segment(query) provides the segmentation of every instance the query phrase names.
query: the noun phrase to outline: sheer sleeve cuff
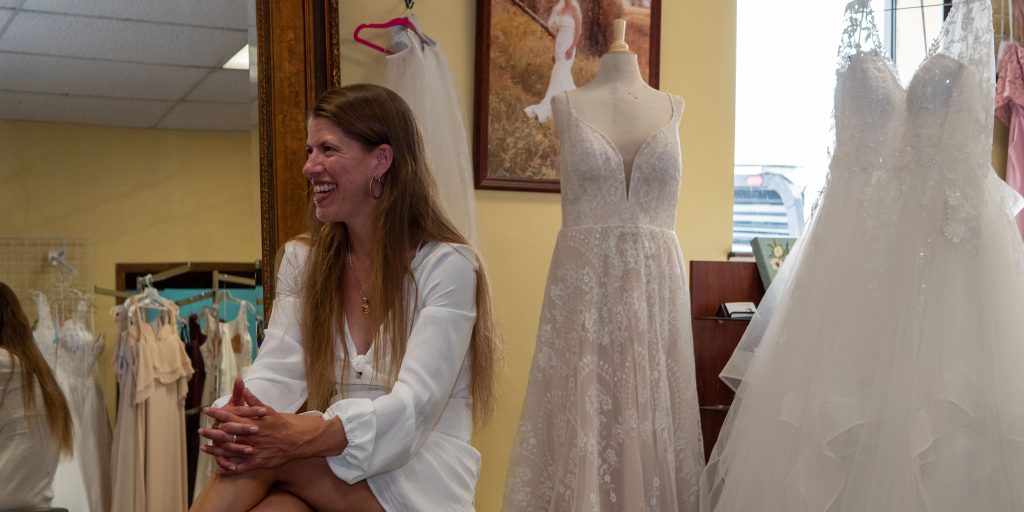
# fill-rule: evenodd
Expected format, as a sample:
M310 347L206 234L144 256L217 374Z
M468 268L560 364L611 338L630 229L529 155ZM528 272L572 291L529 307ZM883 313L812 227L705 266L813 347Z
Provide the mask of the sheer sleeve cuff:
M344 451L337 456L325 458L330 468L338 478L350 484L363 480L368 476L376 435L376 418L374 412L373 402L368 399L346 399L332 405L322 416L326 419L337 417L341 422L347 438L347 445Z

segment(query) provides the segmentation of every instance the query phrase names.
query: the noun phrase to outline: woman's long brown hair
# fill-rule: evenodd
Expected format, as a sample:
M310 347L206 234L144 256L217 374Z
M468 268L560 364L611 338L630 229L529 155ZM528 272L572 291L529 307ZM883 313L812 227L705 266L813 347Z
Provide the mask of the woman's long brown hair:
M410 332L409 315L414 311L417 294L407 294L407 283L416 286L408 255L411 248L428 241L469 245L468 241L455 227L440 204L435 184L427 164L420 133L410 108L400 96L386 88L368 84L355 84L325 91L311 112L309 117L329 120L368 151L385 144L392 146L393 162L387 173L373 222L371 264L373 269L367 294L371 304L384 306L371 309L370 322L373 338L375 373L384 376L383 382L389 389L395 381L404 357ZM344 223L320 223L311 215L310 235L299 238L312 245L304 276L302 328L310 408L322 410L328 406L335 391L335 334L343 331L343 290L340 284L346 271L347 232ZM487 278L478 256L476 296L477 316L469 348L474 421L479 424L493 413L495 397L494 381L498 345ZM343 343L342 374L347 372L351 364L347 344ZM388 368L382 368L384 359L390 361Z
M38 383L42 390L43 404L45 408L47 424L62 453L69 454L73 451L73 437L71 417L65 397L47 363L44 359L36 344L27 318L16 295L10 287L0 281L0 348L6 349L13 357L14 363L21 365L21 381L25 412L34 411L36 406L35 384ZM6 388L1 391L6 395Z

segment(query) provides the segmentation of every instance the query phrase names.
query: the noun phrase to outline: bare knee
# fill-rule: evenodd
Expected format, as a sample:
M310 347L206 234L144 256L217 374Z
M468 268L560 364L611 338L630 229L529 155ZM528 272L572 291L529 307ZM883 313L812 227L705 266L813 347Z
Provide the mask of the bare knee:
M275 511L286 512L313 512L312 508L297 496L275 487L262 501L253 508L250 512L271 512Z

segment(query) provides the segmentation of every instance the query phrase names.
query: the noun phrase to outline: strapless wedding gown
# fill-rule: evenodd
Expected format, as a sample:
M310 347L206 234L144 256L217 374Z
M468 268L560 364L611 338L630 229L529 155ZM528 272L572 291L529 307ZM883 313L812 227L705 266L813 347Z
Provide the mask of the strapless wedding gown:
M900 86L879 42L868 0L857 0L849 4L836 93L836 148L828 185L813 224L781 279L775 282L723 377L738 387L737 396L702 479L701 510L720 512L943 512L1024 510L1024 374L1024 315L1024 246L1011 218L1016 198L990 168L994 82L991 4L986 0L955 2L936 43L906 88Z

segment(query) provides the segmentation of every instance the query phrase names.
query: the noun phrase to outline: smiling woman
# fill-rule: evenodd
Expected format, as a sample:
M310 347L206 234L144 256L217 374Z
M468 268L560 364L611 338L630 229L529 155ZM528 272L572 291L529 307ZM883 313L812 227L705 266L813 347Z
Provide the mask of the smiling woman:
M278 273L275 307L259 358L230 395L205 412L218 423L201 433L214 443L203 450L216 457L221 471L196 501L192 510L249 510L255 507L328 510L414 510L426 503L443 510L472 510L481 456L469 443L475 423L480 424L493 410L495 335L487 279L477 254L441 208L415 119L406 103L396 93L379 86L358 84L326 91L309 115L304 174L313 187L316 219L308 234L286 244ZM294 414L305 401L314 413Z

